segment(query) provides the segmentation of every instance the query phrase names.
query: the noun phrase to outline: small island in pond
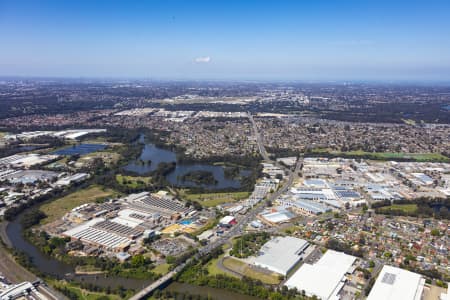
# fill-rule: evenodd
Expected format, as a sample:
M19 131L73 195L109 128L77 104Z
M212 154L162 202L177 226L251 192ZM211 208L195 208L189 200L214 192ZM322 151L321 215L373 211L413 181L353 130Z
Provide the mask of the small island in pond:
M213 185L217 184L218 182L215 178L212 172L208 171L200 170L195 170L182 175L180 179L183 181L188 181L196 183L196 184Z

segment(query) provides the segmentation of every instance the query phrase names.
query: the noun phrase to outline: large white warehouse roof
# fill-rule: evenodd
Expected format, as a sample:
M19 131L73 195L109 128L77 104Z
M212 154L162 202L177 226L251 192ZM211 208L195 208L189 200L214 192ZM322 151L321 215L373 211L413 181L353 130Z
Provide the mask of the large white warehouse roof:
M296 265L298 261L303 258L304 251L309 244L307 241L292 237L277 237L264 244L260 251L260 255L255 260L254 264L260 267L268 269L279 274L286 275L292 267Z
M421 275L395 267L385 265L381 271L367 299L368 300L420 300L422 295L425 282L425 280Z
M323 300L335 299L340 290L343 286L345 280L344 276L351 268L356 259L356 257L332 250L328 250L319 261L312 265L310 264L305 264L290 277L284 285L291 289L296 287L299 291L304 290L307 296L312 296L314 295Z

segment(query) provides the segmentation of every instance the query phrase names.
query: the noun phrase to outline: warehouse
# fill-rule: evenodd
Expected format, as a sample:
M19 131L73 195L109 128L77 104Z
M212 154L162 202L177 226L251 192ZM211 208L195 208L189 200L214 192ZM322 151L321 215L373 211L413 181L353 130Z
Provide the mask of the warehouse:
M109 250L118 251L122 251L130 245L132 241L130 238L122 236L112 232L109 232L103 229L95 228L96 224L101 224L106 220L103 218L95 218L78 226L63 233L63 235L82 242L97 246L103 247Z
M333 299L339 299L338 295L344 285L346 280L345 275L352 270L352 267L356 259L356 257L328 249L321 259L314 264L304 264L286 281L285 285L290 289L296 288L298 291L304 290L307 296L311 297L314 295L320 299L324 300Z
M14 184L19 183L26 184L30 184L35 183L39 181L45 182L49 182L54 179L58 176L58 173L52 171L36 170L22 170L17 172L16 172L6 175L5 178L6 179L10 182Z
M288 204L292 209L295 212L302 214L315 215L324 213L331 210L331 209L326 206L316 202L308 200L296 200Z
M261 220L263 222L269 225L275 225L288 222L292 219L296 217L292 212L290 212L283 208L274 208L269 211L265 211L258 215L257 218Z
M381 271L367 299L372 300L384 299L385 300L421 300L424 287L425 280L421 275L395 267L385 265Z
M289 237L277 237L264 244L260 251L259 255L254 262L255 265L286 276L287 274L297 263L303 259L306 250L309 246L308 242L304 240L287 236Z

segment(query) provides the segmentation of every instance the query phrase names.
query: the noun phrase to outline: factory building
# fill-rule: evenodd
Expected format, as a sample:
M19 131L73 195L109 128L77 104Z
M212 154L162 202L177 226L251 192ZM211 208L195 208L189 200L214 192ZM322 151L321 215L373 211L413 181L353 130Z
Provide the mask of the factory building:
M372 288L367 300L377 300L381 299L388 300L421 300L424 288L425 280L421 275L395 267L385 265L378 276L376 282Z
M328 250L315 264L304 264L286 281L285 285L290 289L296 288L298 291L304 290L307 296L311 297L315 296L322 300L340 299L338 295L346 282L346 274L353 272L353 265L356 260L356 257L332 250Z
M264 244L260 250L259 255L253 263L257 266L281 274L285 276L299 262L304 258L305 250L309 247L309 243L304 240L292 237L276 237Z

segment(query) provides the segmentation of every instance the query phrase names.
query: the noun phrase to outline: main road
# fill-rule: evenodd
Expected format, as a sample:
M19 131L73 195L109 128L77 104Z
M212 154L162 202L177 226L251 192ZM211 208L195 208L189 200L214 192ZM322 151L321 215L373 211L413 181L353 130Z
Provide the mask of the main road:
M192 261L210 253L212 250L217 248L230 241L233 237L242 235L244 232L244 226L252 220L265 209L266 203L262 202L255 206L240 219L237 222L232 228L215 241L200 248L196 254L167 274L143 289L129 299L132 300L138 300L143 299L162 285L168 282L179 272ZM270 158L264 146L262 139L252 115L248 113L249 118L252 125L254 134L260 154L265 161L273 164L286 171L288 177L281 182L281 185L278 190L270 194L267 198L268 201L273 202L274 201L291 187L301 168L303 160L300 156L293 171L278 163Z

